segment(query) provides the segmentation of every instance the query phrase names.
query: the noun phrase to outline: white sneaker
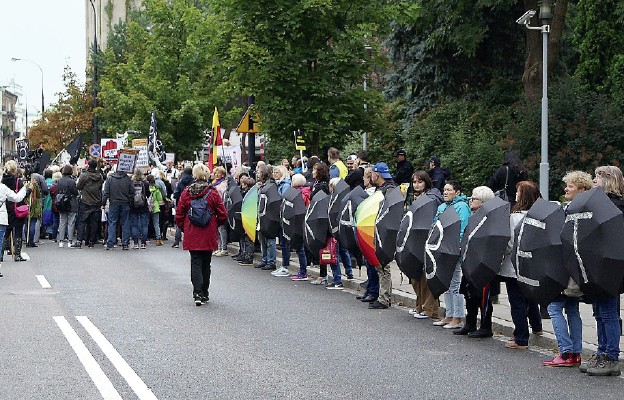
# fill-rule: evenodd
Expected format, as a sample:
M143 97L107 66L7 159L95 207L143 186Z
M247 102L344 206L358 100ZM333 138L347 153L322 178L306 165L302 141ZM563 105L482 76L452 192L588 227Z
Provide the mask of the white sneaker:
M64 242L63 241L59 241L59 248L63 248L63 244Z
M285 277L290 276L289 270L281 266L281 268L275 271L275 273L273 273L274 276L279 277Z
M419 314L418 313L415 309L414 309L412 309L407 312L411 315Z
M426 319L430 317L425 313L423 312L419 313L417 313L413 314L414 317L418 319Z
M213 251L213 256L220 257L223 255L222 252L222 250L218 250L214 252Z

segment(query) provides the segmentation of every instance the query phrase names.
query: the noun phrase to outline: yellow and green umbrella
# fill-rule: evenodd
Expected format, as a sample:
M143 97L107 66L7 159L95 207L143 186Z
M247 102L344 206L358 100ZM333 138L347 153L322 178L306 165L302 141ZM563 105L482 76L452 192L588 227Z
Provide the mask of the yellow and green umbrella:
M255 242L256 236L256 231L258 212L258 189L255 184L247 193L244 198L242 203L241 212L241 218L244 230L247 235L248 235L252 242Z

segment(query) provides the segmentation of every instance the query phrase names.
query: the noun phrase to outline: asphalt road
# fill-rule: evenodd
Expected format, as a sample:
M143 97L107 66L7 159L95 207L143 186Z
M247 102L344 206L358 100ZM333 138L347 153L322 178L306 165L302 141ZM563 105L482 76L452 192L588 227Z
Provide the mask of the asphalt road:
M0 353L2 369L0 376L0 399L252 399L321 399L325 398L380 399L500 398L505 399L621 398L624 394L623 379L589 377L575 369L544 368L540 362L549 357L537 351L504 350L502 338L479 340L458 337L427 322L409 317L404 309L370 310L351 293L326 290L308 283L273 277L268 272L239 266L228 257L213 259L213 274L209 304L197 308L192 301L188 252L166 246L159 248L148 245L148 250L60 249L50 242L27 252L32 260L18 264L5 257L0 285ZM51 287L44 290L36 276L43 275Z

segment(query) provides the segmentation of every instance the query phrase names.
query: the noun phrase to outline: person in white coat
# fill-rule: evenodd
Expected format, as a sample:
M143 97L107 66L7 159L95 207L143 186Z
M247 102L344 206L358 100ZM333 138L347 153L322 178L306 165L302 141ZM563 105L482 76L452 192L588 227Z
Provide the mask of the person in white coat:
M0 249L4 249L4 242L5 232L8 225L8 214L6 206L6 201L8 200L16 203L21 201L26 197L30 195L32 182L31 183L22 187L17 193L12 189L1 183L0 184ZM0 251L0 271L3 260L4 251ZM0 278L4 275L0 272Z

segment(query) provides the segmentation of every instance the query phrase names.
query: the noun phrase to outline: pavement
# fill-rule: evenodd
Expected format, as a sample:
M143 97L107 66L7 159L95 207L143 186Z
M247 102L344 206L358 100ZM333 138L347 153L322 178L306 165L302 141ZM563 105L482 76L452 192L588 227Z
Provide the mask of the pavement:
M402 273L394 261L391 265L392 287L392 306L402 308L406 311L415 307L416 297L408 278ZM512 338L514 327L511 317L510 307L505 285L501 283L501 293L498 297L498 303L494 304L493 311L493 332ZM580 303L580 312L583 325L583 355L587 357L595 353L598 345L596 326L591 304ZM543 319L542 325L543 333L539 335L531 334L529 345L539 347L547 351L551 351L555 354L559 352L552 324L550 319ZM367 278L364 266L360 271L354 266L354 279L347 280L345 274L341 277L346 290L356 293L363 292L361 285ZM294 274L298 273L298 262L296 254L292 253L291 258L290 273ZM316 267L308 267L307 271L311 279L319 277L321 271ZM238 254L238 244L230 243L229 254ZM281 251L278 244L277 257L277 264L281 266ZM620 348L624 353L624 336L620 336ZM441 308L440 313L444 311L443 295L440 299ZM260 261L260 255L257 251L254 255L256 261ZM621 304L624 304L624 295L621 295ZM330 267L328 269L328 276L332 276Z

